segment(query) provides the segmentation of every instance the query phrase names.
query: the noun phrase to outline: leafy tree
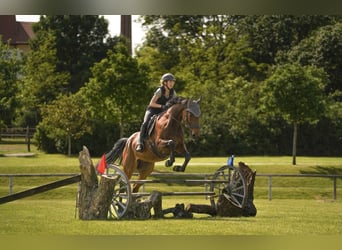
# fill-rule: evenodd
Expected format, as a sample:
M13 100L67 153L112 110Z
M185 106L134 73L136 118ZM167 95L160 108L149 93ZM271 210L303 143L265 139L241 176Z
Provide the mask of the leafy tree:
M125 135L130 124L134 123L141 122L143 114L150 97L151 91L148 85L148 80L144 66L139 66L137 60L131 57L124 42L119 42L113 49L108 51L106 58L95 64L92 70L92 76L86 86L81 89L80 92L84 99L84 101L88 106L91 113L91 117L96 120L108 121L114 124L119 124L121 130L120 137Z
M50 103L58 97L61 93L65 93L65 88L68 83L69 77L68 73L64 72L58 72L56 66L57 60L56 55L57 51L56 47L55 38L51 33L47 33L45 36L40 38L40 43L36 45L33 49L28 52L25 64L23 70L24 73L19 92L17 97L21 104L21 108L17 118L17 124L36 126L40 120L40 107Z
M335 23L338 19L338 17L332 16L322 16L316 15L312 16L308 15L297 16L289 15L253 15L249 16L240 16L237 22L237 29L243 34L248 35L251 48L253 48L253 58L256 62L261 63L274 64L277 54L282 51L288 51L307 37L314 31L323 26Z
M71 143L72 139L78 139L82 137L85 133L91 133L91 127L88 119L89 117L89 113L87 109L81 99L76 95L62 95L57 99L52 102L53 103L47 105L42 108L42 120L37 127L38 130L42 130L46 135L49 139L54 140L57 144L62 141L67 141L68 149L68 155L71 156Z
M291 61L297 61L304 65L314 65L322 68L328 73L329 79L329 84L326 89L327 93L333 93L337 90L342 91L342 77L341 73L342 67L342 23L340 22L335 24L322 27L318 29L296 46L295 46L288 52L286 60Z
M328 143L329 147L322 147L320 151L325 151L336 152L336 148L341 148L342 122L342 115L341 111L342 103L342 77L341 73L342 67L342 22L338 22L332 25L327 25L318 29L310 34L307 38L303 39L298 45L293 47L289 52L285 54L279 59L288 62L298 61L301 65L314 65L323 68L327 73L329 80L326 85L325 92L328 97L327 110L324 115L325 117L321 124L317 124L320 128L315 137L316 139L320 138L320 144L326 140L322 138L330 138ZM319 135L319 131L329 131L323 135Z
M56 68L57 72L67 72L70 76L70 78L67 86L67 90L74 93L87 82L91 74L90 69L94 63L99 61L106 56L107 51L115 42L108 34L108 21L102 17L95 15L49 15L45 16L41 16L39 22L33 27L37 37L32 44L33 49L41 43L40 39L50 32L56 39L56 55L57 59L56 64Z
M292 153L293 159L292 164L296 165L297 129L299 124L302 124L306 122L312 123L316 123L320 117L324 114L326 97L324 94L324 90L326 79L326 75L323 70L312 66L304 66L304 67L297 63L292 64L278 65L268 79L265 81L263 90L263 102L266 109L274 114L278 114L289 123L293 125L293 144Z
M259 113L260 99L262 95L262 82L268 77L269 69L276 64L284 63L284 57L319 29L323 29L331 25L337 25L341 18L340 16L319 16L265 15L245 16L241 15L173 16L144 16L143 21L148 30L145 43L137 53L139 62L143 62L150 66L150 76L157 77L163 72L170 71L176 75L177 79L176 90L183 95L195 96L199 95L203 96L202 111L202 122L203 148L203 152L208 153L210 146L215 145L214 149L216 154L222 148L226 147L225 142L238 145L241 152L268 153L267 148L279 153L284 153L282 149L288 136L289 126L285 121L268 117L267 122L278 125L276 129L270 128L264 123L263 116ZM332 64L328 63L328 68L321 64L316 66L322 67L330 75L331 70L339 71L336 63ZM329 114L333 114L339 106L334 103L330 107ZM318 55L314 50L298 49L304 53ZM331 40L328 46L336 49L339 45ZM339 93L335 93L330 100L336 100L340 97ZM298 60L293 58L285 62L290 64ZM306 44L313 46L315 41L311 40ZM337 59L331 56L326 62ZM339 121L335 118L334 122L338 127ZM332 82L324 81L329 87ZM307 124L317 133L311 124ZM305 138L313 143L312 138ZM327 33L325 38L330 39Z
M239 34L234 23L238 18L227 16L149 16L144 18L150 28L145 46L139 51L138 56L145 56L139 59L152 67L151 73L156 72L162 68L165 70L164 62L169 55L173 55L173 59L169 61L176 64L169 69L176 74L177 80L176 88L177 92L193 97L203 96L202 109L202 144L207 145L215 141L215 151L218 152L218 147L225 151L232 140L247 132L248 125L255 115L254 108L258 100L256 93L258 87L256 73L264 70L264 66L256 64L251 58L251 50L247 36Z
M22 62L20 52L16 49L11 49L8 44L0 43L0 115L0 127L5 126L11 126L15 116L15 109L17 105L17 101L15 97L18 90L18 77L21 72ZM1 35L0 38L1 41Z
M206 47L198 46L189 47L190 52L187 57L181 60L177 73L183 80L186 84L184 92L191 96L203 96L203 114L202 118L203 124L203 132L207 134L219 138L230 136L236 138L247 132L248 125L256 114L253 107L257 106L258 99L256 94L259 84L254 84L248 80L250 73L254 63L247 57L250 51L244 39L234 35L234 31L226 30L226 38L218 41L214 47L208 38ZM227 148L225 145L221 148ZM226 138L226 141L231 140Z

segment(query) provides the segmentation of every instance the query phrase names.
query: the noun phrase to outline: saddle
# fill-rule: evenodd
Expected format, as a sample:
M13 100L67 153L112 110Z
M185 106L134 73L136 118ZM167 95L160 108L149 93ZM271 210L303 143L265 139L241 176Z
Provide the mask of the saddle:
M146 132L145 138L146 137L150 137L154 130L156 121L158 116L159 115L153 115L150 120L147 127Z

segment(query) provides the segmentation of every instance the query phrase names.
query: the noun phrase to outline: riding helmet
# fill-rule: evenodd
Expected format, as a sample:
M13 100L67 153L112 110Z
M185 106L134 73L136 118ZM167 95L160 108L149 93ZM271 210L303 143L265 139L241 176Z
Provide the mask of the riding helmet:
M176 81L176 78L171 73L167 73L163 75L161 79L163 81L167 81L171 80Z

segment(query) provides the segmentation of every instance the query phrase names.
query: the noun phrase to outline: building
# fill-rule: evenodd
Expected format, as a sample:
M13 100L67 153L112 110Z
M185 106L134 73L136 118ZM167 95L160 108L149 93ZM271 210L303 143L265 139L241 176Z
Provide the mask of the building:
M32 27L33 22L17 22L16 20L16 16L14 15L0 15L0 34L2 37L2 42L5 43L9 42L9 45L14 48L17 48L25 52L29 51L29 40L33 38L34 38L34 33Z

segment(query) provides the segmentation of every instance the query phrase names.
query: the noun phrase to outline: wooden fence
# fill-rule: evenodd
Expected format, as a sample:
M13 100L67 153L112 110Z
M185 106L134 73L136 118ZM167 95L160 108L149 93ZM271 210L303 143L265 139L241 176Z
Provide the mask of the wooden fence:
M30 152L31 138L32 140L34 134L36 130L34 127L30 128L31 127L11 127L9 128L0 128L0 143L7 139L10 139L13 144L19 143L23 143L27 144L27 148L28 152Z
M337 179L342 177L342 175L338 175L316 174L271 174L268 173L264 174L256 174L256 177L268 177L268 199L271 200L273 198L272 194L273 178L290 178L294 177L309 178L327 178L332 180L332 196L333 200L337 200ZM9 178L9 194L13 194L14 178L27 177L53 177L70 176L72 177L79 174L66 173L56 174L51 174L47 173L45 174L0 174L0 178ZM187 176L200 178L205 179L209 177L207 176L212 176L212 174L192 173L187 174L182 174L182 176ZM158 177L175 177L175 174L171 173L152 173L151 176Z

